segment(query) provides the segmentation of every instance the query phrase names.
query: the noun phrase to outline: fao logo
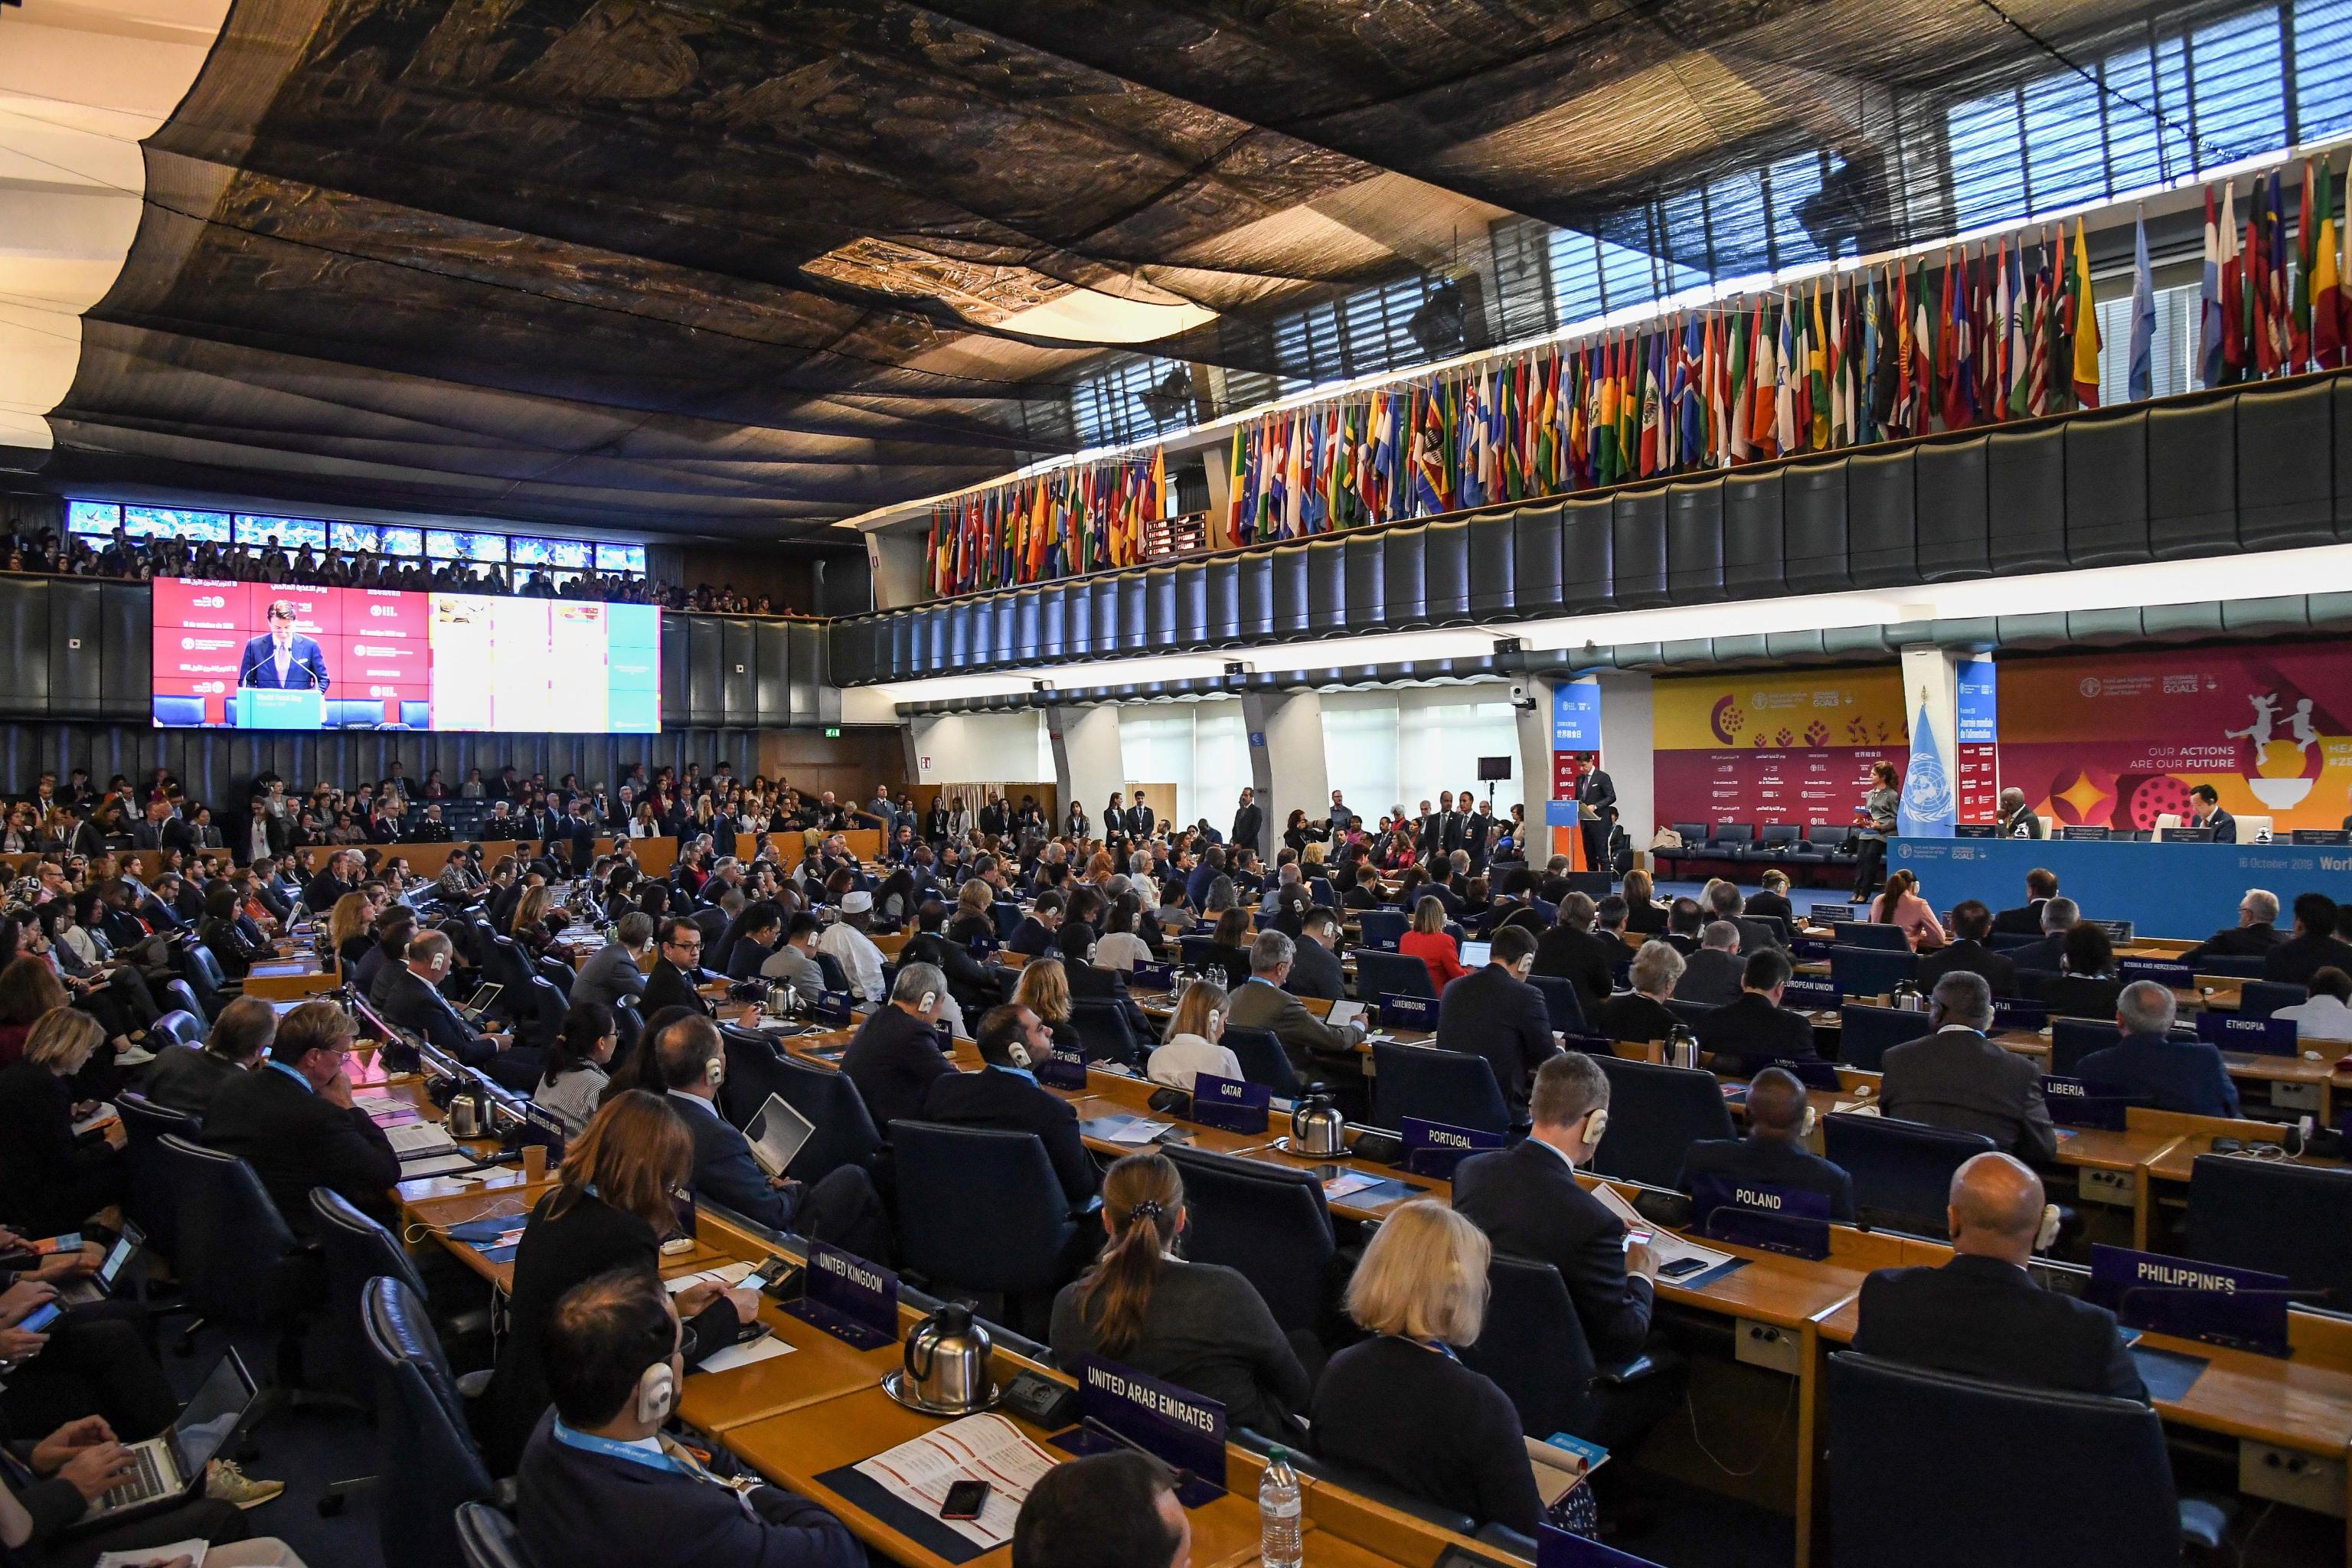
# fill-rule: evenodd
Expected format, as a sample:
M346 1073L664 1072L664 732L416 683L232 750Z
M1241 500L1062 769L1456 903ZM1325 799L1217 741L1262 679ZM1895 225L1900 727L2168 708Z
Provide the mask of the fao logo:
M370 616L377 617L387 617L397 614L396 606L383 605L373 605L370 606Z
M1913 847L1908 842L1899 842L1896 849L1897 858L1907 859L1913 856Z
M2096 677L2085 677L2079 683L2078 689L2082 696L2088 698L2095 698L2100 695L2102 689L2101 681Z
M191 637L184 637L182 643L183 651L193 651L196 647L196 639Z

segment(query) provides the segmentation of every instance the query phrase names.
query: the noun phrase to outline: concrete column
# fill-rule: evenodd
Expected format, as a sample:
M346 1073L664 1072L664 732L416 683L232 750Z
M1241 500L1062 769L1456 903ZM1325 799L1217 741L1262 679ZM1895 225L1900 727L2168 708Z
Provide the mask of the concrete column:
M1530 675L1517 683L1525 688L1525 701L1533 703L1516 710L1517 761L1528 825L1536 847L1549 847L1549 832L1545 824L1544 804L1554 797L1551 723L1554 682L1549 678ZM1531 862L1539 866L1545 857L1531 853Z
M1118 708L1114 703L1084 707L1055 706L1045 710L1059 793L1065 805L1073 798L1082 802L1098 837L1102 812L1111 793L1125 791L1126 780Z
M1637 855L1644 853L1655 828L1654 733L1652 678L1645 673L1605 671L1600 673L1601 741L1601 765L1610 775L1617 795L1620 819Z
M1254 788L1264 809L1265 823L1259 850L1269 861L1292 809L1305 809L1314 820L1328 815L1329 790L1324 744L1320 693L1307 691L1286 693L1244 693L1242 700L1250 749ZM1350 803L1361 816L1361 803Z

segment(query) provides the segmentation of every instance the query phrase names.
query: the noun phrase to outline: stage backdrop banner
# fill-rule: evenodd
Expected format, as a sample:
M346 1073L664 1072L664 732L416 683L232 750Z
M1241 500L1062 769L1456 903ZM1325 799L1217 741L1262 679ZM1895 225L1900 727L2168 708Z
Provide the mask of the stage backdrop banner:
M1889 666L1864 669L1783 672L1731 672L1717 676L1662 678L1654 682L1656 812L1659 822L1847 825L1869 788L1871 765L1884 759L1902 767L1909 750L1900 670Z
M2352 648L2150 648L2130 652L2003 661L2000 679L2000 774L2002 784L2021 788L2035 810L2059 822L2147 830L2164 814L2188 816L2192 785L2210 784L2230 813L2272 816L2275 831L2340 826L2352 784Z

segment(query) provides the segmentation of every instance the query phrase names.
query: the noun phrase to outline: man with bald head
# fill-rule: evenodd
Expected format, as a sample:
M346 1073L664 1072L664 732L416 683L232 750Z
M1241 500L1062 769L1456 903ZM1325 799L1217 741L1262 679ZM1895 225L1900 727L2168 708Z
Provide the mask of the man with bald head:
M1947 1215L1955 1255L1946 1265L1877 1270L1863 1282L1854 1349L1874 1357L2014 1385L2115 1395L2147 1402L2149 1395L2111 1314L2105 1310L2037 1286L2026 1270L2044 1226L2045 1198L2041 1180L2027 1165L2004 1152L1975 1155L1954 1173Z
M1745 1100L1748 1134L1743 1139L1701 1141L1690 1145L1675 1189L1692 1194L1695 1183L1710 1180L1726 1185L1741 1184L1815 1193L1828 1199L1832 1220L1852 1223L1856 1218L1852 1177L1841 1167L1804 1148L1802 1141L1809 1126L1809 1098L1802 1082L1784 1068L1768 1068L1753 1078Z

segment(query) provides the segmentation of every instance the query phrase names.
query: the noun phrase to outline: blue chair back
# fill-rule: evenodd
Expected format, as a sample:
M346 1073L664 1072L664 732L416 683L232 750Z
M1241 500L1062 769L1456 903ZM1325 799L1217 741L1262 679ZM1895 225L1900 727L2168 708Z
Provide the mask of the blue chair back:
M1948 1194L1952 1173L1969 1158L1998 1147L1990 1137L1884 1117L1833 1114L1822 1120L1825 1156L1853 1177L1857 1211L1867 1221L1939 1238L1947 1235Z
M1556 1266L1496 1253L1489 1263L1489 1302L1479 1340L1460 1352L1464 1364L1493 1380L1512 1400L1526 1436L1542 1438L1561 1431L1576 1432L1580 1410L1589 1396L1598 1368L1571 1300Z
M376 1401L383 1453L398 1458L385 1466L380 1480L380 1546L385 1568L444 1568L462 1556L455 1517L460 1504L492 1500L496 1487L467 1429L462 1404L422 1298L400 1279L386 1277L369 1281L363 1294L365 1338L378 1380Z
M167 1260L176 1260L180 1232L179 1210L182 1198L167 1158L160 1147L162 1139L173 1134L193 1144L199 1141L201 1121L196 1116L161 1106L134 1090L121 1090L113 1099L127 1134L124 1154L130 1183L128 1212L147 1232L150 1246Z
M2179 1508L2159 1416L2147 1405L2116 1397L2011 1387L1843 1352L1828 1358L1828 1424L1834 1568L1979 1568L1997 1563L2004 1568L2179 1568L2182 1556ZM2046 1496L2052 1477L2064 1477L2063 1507L2008 1506L2003 1500ZM1953 1485L1954 1454L1969 1455L1969 1485Z
M1356 988L1360 997L1375 1003L1381 994L1393 994L1434 997L1438 994L1426 964L1419 958L1360 947L1355 954L1357 965Z
M1611 1083L1609 1127L1591 1163L1596 1173L1670 1189L1679 1178L1688 1147L1695 1142L1728 1139L1737 1135L1718 1081L1711 1072L1597 1055L1592 1058Z
M1339 1245L1321 1187L1312 1172L1175 1146L1163 1150L1181 1173L1189 1215L1185 1252L1191 1260L1231 1267L1249 1279L1282 1328L1313 1331L1326 1316L1339 1282L1335 1268Z
M813 955L818 966L826 990L839 993L851 990L849 977L837 958L833 953L819 952Z
M1529 982L1543 994L1552 1032L1565 1034L1578 1034L1585 1031L1586 1025L1579 994L1575 983L1560 976L1532 975Z
M2309 999L2309 987L2297 984L2260 980L2248 980L2242 988L2239 1016L2247 1018L2268 1018L2281 1007L2296 1005Z
M889 1124L895 1171L898 1232L905 1266L940 1290L1005 1294L1057 1288L1063 1281L1063 1262L1074 1228L1068 1203L1040 1139L1031 1133L898 1120Z
M333 1358L334 1372L362 1407L373 1411L377 1380L370 1372L364 1323L366 1289L370 1282L379 1277L401 1281L421 1303L428 1293L413 1262L386 1228L328 1187L312 1187L309 1196L328 1274L328 1310L333 1339L341 1352Z
M206 1026L197 1016L184 1010L175 1009L160 1016L150 1029L151 1035L161 1034L183 1047L201 1047L206 1035Z
M1841 1006L1839 1064L1857 1070L1879 1071L1885 1050L1935 1032L1925 1014L1899 1009L1846 1003Z
M1314 903L1322 907L1336 910L1339 906L1339 899L1332 883L1326 877L1317 876L1309 879L1309 892Z
M1372 948L1393 952L1409 925L1408 916L1401 911L1387 910L1362 910L1359 918L1360 940L1359 957L1360 962L1361 949Z
M1018 931L1024 917L1020 903L1013 900L996 900L992 903L991 911L1000 942L1009 942Z
M189 1298L205 1318L236 1327L278 1327L294 1308L280 1265L296 1245L286 1221L252 1168L243 1160L171 1133L158 1141L163 1166L178 1194L179 1243L175 1264Z
M1374 1120L1380 1126L1396 1130L1407 1116L1506 1135L1513 1121L1490 1066L1484 1057L1434 1047L1382 1042L1374 1045Z
M1181 935L1178 939L1180 962L1187 967L1199 968L1208 964L1210 949L1214 945L1213 934L1204 932L1195 932Z
M1072 1004L1072 1026L1079 1037L1084 1052L1089 1061L1109 1061L1132 1064L1142 1057L1141 1047L1129 1026L1124 1007L1113 998L1075 998Z
M1908 952L1912 949L1901 927L1871 921L1839 921L1832 924L1832 941L1835 944Z
M1842 995L1875 995L1890 994L1896 984L1917 979L1918 959L1915 952L1883 948L1832 944L1830 957L1832 978Z
M2266 961L2263 955L2216 955L2199 961L2194 966L2197 973L2258 981L2263 976Z
M518 1527L510 1517L493 1506L469 1501L457 1509L456 1528L466 1568L537 1568L536 1563L524 1545Z
M1219 1042L1236 1056L1246 1081L1269 1087L1280 1097L1292 1098L1304 1085L1276 1036L1268 1028L1227 1025Z
M812 1123L814 1131L793 1160L788 1173L793 1177L814 1184L836 1169L848 1165L871 1168L882 1151L882 1140L854 1082L837 1070L816 1067L779 1055L765 1069L768 1091L777 1094Z
M2049 1073L2057 1077L2075 1077L2081 1060L2086 1056L2119 1043L2120 1032L2113 1022L2090 1019L2058 1017L2051 1019L2052 1045Z
M2327 1292L2326 1305L2340 1310L2352 1300L2352 1170L2205 1154L2193 1161L2184 1231L2184 1252L2196 1259L2284 1275L2299 1296L2315 1299Z

